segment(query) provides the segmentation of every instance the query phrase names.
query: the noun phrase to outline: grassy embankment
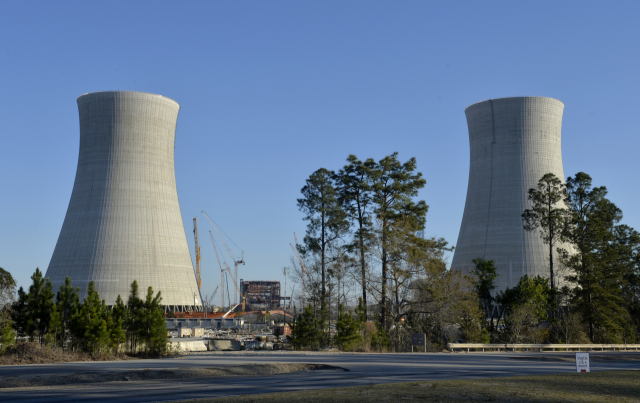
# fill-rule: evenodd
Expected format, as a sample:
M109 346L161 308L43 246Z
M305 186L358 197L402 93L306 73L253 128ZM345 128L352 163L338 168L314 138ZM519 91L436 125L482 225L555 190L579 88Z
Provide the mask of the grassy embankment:
M229 402L263 402L267 403L296 402L312 403L317 402L402 402L406 401L449 402L479 401L500 402L595 402L599 403L622 402L640 402L640 371L605 371L586 373L569 373L545 375L479 379L475 380L451 380L397 383L278 393L240 396L215 399L206 399L188 400L188 402L206 403Z

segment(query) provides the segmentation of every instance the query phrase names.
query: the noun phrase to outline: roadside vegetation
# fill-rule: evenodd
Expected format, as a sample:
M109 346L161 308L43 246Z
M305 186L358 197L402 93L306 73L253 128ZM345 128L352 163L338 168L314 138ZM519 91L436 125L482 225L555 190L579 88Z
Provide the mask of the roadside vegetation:
M291 262L299 290L304 287L305 299L300 292L293 297L299 310L289 339L296 349L318 349L337 347L345 351L411 351L411 333L426 333L428 349L439 352L449 342L498 343L635 343L640 333L640 233L621 223L623 213L607 196L606 187L593 187L591 177L581 172L563 182L552 174L543 175L536 188L529 190L529 208L522 213L523 228L541 237L549 252L548 276L522 277L515 287L496 293L497 268L491 256L480 256L473 261L475 268L467 274L448 270L445 252L454 250L444 238L425 236L428 207L425 201L417 199L418 193L426 184L414 157L403 163L395 152L377 161L370 159L363 161L350 154L345 166L337 172L322 168L311 174L302 189L298 205L308 223L304 241L298 248L304 267L292 257Z
M493 343L636 343L640 334L640 233L622 223L622 212L607 196L607 188L592 186L591 176L581 172L563 182L552 174L543 175L536 187L529 190L529 206L522 214L523 228L540 237L549 250L548 276L523 276L515 287L495 293L498 268L491 256L476 257L470 274L448 270L445 254L453 249L444 238L425 236L428 205L416 197L426 183L414 157L403 163L396 152L377 161L349 155L346 166L336 172L322 167L308 177L297 202L308 224L303 242L297 247L301 260L290 259L298 292L294 296L295 318L288 340L296 350L340 349L344 351L411 352L411 334L426 334L426 347L431 351L441 351L448 342ZM159 356L167 354L167 333L161 295L150 287L140 296L136 280L132 283L126 302L119 296L115 305L107 307L90 282L83 302L68 278L56 293L48 279L36 268L29 290L17 289L12 274L0 268L0 352L8 351L18 338L50 348L98 357L129 355Z
M108 307L96 291L93 281L89 283L86 296L81 303L79 296L79 288L73 287L68 277L55 295L50 279L45 279L38 268L31 277L32 283L27 292L21 287L16 291L16 284L10 273L0 268L0 294L3 299L0 312L1 352L14 358L3 358L0 362L15 363L39 362L41 356L60 361L67 361L65 354L78 360L128 356L162 356L168 353L168 337L160 292L155 294L150 286L144 298L140 298L137 281L132 282L126 306L120 295L113 307ZM50 350L43 353L42 348ZM17 345L15 340L22 340Z

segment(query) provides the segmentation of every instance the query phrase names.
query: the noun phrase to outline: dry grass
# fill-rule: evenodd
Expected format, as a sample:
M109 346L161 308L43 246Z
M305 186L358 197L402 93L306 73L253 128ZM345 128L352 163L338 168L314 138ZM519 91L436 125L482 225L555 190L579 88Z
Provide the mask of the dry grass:
M203 403L232 402L302 402L306 403L323 402L396 402L403 401L452 402L479 401L488 402L562 402L566 401L577 402L640 402L640 371L607 371L605 372L575 373L497 378L489 378L474 380L452 380L416 382L362 386L243 396L214 399L187 400L191 402Z
M103 361L130 360L137 359L123 354L116 356L112 355L94 356L81 352L64 351L59 348L48 348L43 346L36 342L22 342L9 347L4 355L0 355L0 365L46 364L67 362L90 361Z
M0 377L0 390L6 388L33 388L68 385L85 385L109 382L140 382L142 386L147 381L167 380L168 381L197 378L211 378L272 375L285 374L296 372L329 369L335 369L335 367L317 364L277 364L252 364L221 367L201 368L147 369L123 371L104 371L86 372L63 375L42 375L8 376Z

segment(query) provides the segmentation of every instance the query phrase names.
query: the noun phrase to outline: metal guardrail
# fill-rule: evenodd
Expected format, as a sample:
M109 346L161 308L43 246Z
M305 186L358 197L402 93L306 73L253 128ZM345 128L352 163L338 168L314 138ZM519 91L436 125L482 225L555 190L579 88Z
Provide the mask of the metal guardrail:
M640 347L640 344L493 344L471 343L448 343L447 348L451 351L462 349L466 349L467 353L471 349L480 349L484 352L487 349L500 351L501 349L515 351L515 349L523 349L527 351L530 349L538 349L539 352L545 349L553 351L557 349L564 349L568 351L572 349L576 350L587 350L591 351L595 349L606 350L617 350L615 349L625 350L632 349L637 351Z

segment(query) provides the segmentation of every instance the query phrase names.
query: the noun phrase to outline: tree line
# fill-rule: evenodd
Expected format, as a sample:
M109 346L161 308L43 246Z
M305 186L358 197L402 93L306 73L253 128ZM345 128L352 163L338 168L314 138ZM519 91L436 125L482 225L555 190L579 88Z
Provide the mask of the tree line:
M548 338L567 342L588 341L595 343L634 343L640 330L640 233L627 225L621 223L623 213L607 196L608 192L605 186L594 187L590 176L582 171L563 182L550 172L539 180L537 187L529 190L529 198L532 206L524 211L522 216L525 230L537 231L549 249L549 279L526 279L520 281L537 281L546 298L538 295L537 310L545 313L536 315L528 321L534 324L542 319L550 323L553 334ZM514 305L521 311L525 311L530 303L521 297L519 302L513 303L518 293L508 290L498 296L497 301L511 311ZM553 252L554 246L559 260L554 263Z
M51 281L44 277L38 268L31 277L32 283L27 291L20 287L15 298L15 282L9 272L0 269L1 288L3 293L1 322L2 348L5 349L14 343L16 335L49 347L57 347L75 351L83 351L92 355L123 354L163 355L167 353L168 334L163 310L161 292L155 293L150 286L144 298L140 297L137 281L133 280L126 305L119 294L114 306L107 306L96 290L93 281L88 284L87 294L81 303L79 296L79 287L73 287L68 276L57 293L54 293Z
M497 293L492 293L497 275L494 260L474 259L475 269L471 272L476 280L476 291L479 296L487 327L497 340L513 343L603 343L608 344L635 343L640 333L640 233L627 225L621 224L622 212L607 196L608 192L605 186L594 187L590 176L581 171L564 182L551 173L545 174L528 194L531 205L522 215L524 229L538 234L548 248L548 276L523 276L516 286Z
M581 172L567 179L566 184L551 174L545 175L529 193L530 206L522 215L524 229L538 234L549 247L549 275L544 277L523 277L515 287L496 293L494 283L497 273L494 261L488 256L475 258L473 271L465 274L447 269L446 252L453 250L443 238L423 237L428 207L425 201L417 199L418 193L426 184L414 158L401 163L396 152L377 161L371 158L362 161L350 154L345 166L336 172L322 167L310 175L297 202L308 224L303 244L297 247L306 267L305 272L292 257L298 286L305 286L306 300L298 294L298 305L302 307L292 328L291 340L296 348L319 348L333 346L356 350L409 351L411 333L426 333L431 346L436 350L451 341L480 342L633 342L640 329L640 237L634 229L620 223L623 214L607 197L606 187L592 187L590 176Z
M305 286L307 299L298 303L304 308L293 327L291 340L299 348L320 348L335 344L354 349L406 351L410 348L411 333L428 333L432 344L440 345L459 329L482 338L481 312L470 280L460 273L447 270L445 252L453 250L443 238L421 236L425 228L428 206L424 200L417 200L418 193L426 184L414 157L402 163L394 152L377 161L371 158L361 161L354 155L350 155L345 166L337 172L322 168L311 174L302 190L298 205L308 223L304 241L297 249L305 260L306 272L292 259L300 286ZM352 315L343 308L350 303L357 308Z

